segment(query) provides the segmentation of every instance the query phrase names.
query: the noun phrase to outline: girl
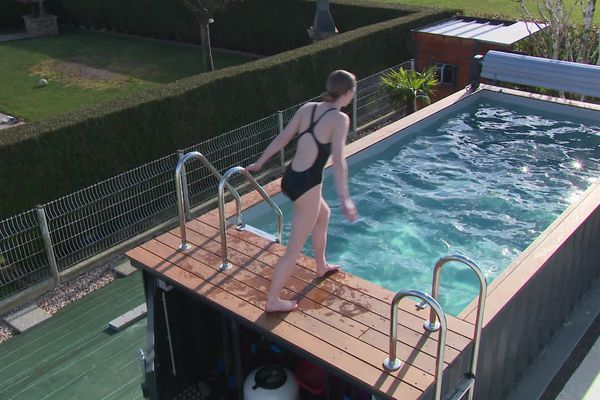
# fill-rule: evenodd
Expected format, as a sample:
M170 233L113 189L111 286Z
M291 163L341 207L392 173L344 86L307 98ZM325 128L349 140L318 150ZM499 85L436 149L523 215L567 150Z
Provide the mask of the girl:
M344 70L337 70L330 74L326 83L326 91L322 95L323 102L309 102L299 109L285 128L266 149L256 162L247 167L248 172L258 172L270 158L284 148L297 133L298 135L297 150L281 181L282 192L288 196L293 202L291 233L286 251L277 264L273 275L266 306L268 312L281 311L285 312L293 310L297 305L297 301L280 299L280 294L300 254L308 235L312 230L313 240L313 248L319 277L324 277L327 273L337 271L341 266L328 264L325 259L325 251L330 210L322 196L323 168L331 155L333 163L335 183L342 211L347 219L352 223L358 216L357 210L349 196L347 181L347 167L343 151L345 145L349 124L349 117L339 110L352 102L356 88L356 80L354 75Z

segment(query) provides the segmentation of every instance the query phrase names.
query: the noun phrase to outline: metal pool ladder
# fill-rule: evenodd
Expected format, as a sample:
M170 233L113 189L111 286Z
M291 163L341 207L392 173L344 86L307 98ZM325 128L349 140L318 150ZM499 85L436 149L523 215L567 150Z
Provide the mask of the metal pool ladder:
M191 246L187 241L185 222L190 219L189 196L187 190L187 184L185 164L192 159L199 159L206 168L219 180L221 180L221 175L202 153L195 151L184 154L180 151L178 151L180 158L177 164L175 172L176 193L180 226L181 242L178 250L188 250ZM232 193L236 201L237 213L237 226L243 227L241 215L241 200L239 195L233 187L227 186Z
M229 169L221 178L218 188L219 210L221 245L223 262L220 268L221 272L231 268L228 258L228 254L226 232L226 227L224 201L224 190L226 186L231 190L231 186L228 183L228 179L233 175L239 173L260 193L263 198L276 213L278 225L278 235L275 241L282 244L283 219L283 215L280 209L262 187L246 169L240 166L236 166ZM241 212L238 207L238 218L241 218Z
M483 272L474 262L467 258L459 255L449 255L441 258L436 262L433 273L432 294L433 299L437 299L439 295L439 285L441 270L444 265L452 261L461 263L466 265L475 272L479 280L480 287L478 299L477 312L473 341L473 349L471 357L470 369L458 383L445 395L444 400L460 400L468 391L468 400L472 400L474 395L474 389L479 351L480 340L482 331L482 325L485 306L485 301L487 293L487 281ZM424 326L425 330L434 331L440 329L444 329L446 324L445 320L440 324L436 319L436 315L439 320L439 311L432 306L429 320L425 321ZM417 306L422 309L426 307L427 302L422 302Z
M224 188L226 187L232 194L236 203L236 228L241 231L246 227L243 221L241 199L238 193L227 181L231 175L238 172L242 173L250 183L262 196L277 214L278 222L278 236L275 241L281 243L282 241L283 219L282 212L258 183L243 167L234 167L229 170L222 176L217 170L202 153L195 151L184 154L179 151L180 158L176 168L175 175L176 191L180 228L181 243L178 248L181 251L190 249L191 245L187 240L186 228L185 223L190 217L189 197L187 191L187 184L185 166L187 162L193 159L199 159L203 164L219 181L219 207L221 242L223 262L220 267L221 272L231 268L228 258L225 229L224 196Z
M394 297L391 305L389 355L383 362L384 368L389 371L397 371L401 366L403 362L396 358L397 324L397 313L398 303L405 297L416 297L422 300L432 308L432 313L435 313L440 321L440 331L438 341L438 347L437 351L435 375L434 400L441 400L442 376L444 361L444 354L446 337L447 325L445 313L440 305L434 298L423 292L418 290L404 290L397 293Z

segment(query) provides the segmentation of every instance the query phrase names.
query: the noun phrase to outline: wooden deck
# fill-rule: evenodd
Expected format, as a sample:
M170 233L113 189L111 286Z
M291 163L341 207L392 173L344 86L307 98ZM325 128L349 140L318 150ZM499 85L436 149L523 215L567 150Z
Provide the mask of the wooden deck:
M398 357L405 363L399 371L389 373L382 367L382 361L386 358L389 344L390 306L394 293L342 271L321 279L316 277L314 259L305 256L301 257L286 287L285 296L299 300L298 309L290 313L265 313L265 303L273 268L286 248L249 232L239 231L229 225L227 231L229 258L234 268L220 273L217 267L222 263L218 214L214 210L187 223L187 237L193 248L184 252L176 251L180 241L179 228L157 237L128 252L128 256L136 266L141 267L159 277L195 293L225 310L272 334L275 339L308 353L331 369L372 388L373 392L397 399L419 399L433 383L438 333L427 334L421 325L428 316L428 310L419 311L409 300L400 303L397 351ZM471 341L473 327L471 323L449 316L445 361L446 366L455 363L461 353ZM244 205L250 206L260 200L256 194L244 196ZM278 181L265 187L269 193L278 190ZM229 204L227 213L233 211Z

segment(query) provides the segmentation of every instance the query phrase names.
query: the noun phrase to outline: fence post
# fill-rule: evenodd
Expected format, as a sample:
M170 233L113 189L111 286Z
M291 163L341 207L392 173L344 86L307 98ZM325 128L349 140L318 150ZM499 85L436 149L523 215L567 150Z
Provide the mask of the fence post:
M283 118L283 114L282 110L277 112L278 120L278 135L279 133L280 135L284 128ZM282 171L284 170L285 166L285 151L283 147L280 151L280 162Z
M353 97L352 108L352 135L355 136L357 132L357 108L358 88L358 84Z
M37 205L36 209L38 220L40 227L44 244L52 274L54 278L56 287L61 285L60 277L54 252L53 247L52 241L49 230L45 210L43 205Z
M184 201L184 212L186 221L191 220L189 200L189 192L188 188L187 175L186 167L184 164L182 167L181 179L182 181L182 186ZM181 150L177 150L178 160L180 160L185 155L183 150L179 149Z

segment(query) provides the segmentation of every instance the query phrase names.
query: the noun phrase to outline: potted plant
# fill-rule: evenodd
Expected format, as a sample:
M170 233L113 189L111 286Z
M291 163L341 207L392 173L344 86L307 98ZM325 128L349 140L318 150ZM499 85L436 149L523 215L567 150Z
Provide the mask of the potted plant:
M434 88L438 85L437 75L434 67L428 69L423 72L419 72L414 70L406 70L402 67L398 70L393 70L383 75L381 79L384 89L389 95L393 103L399 108L406 106L406 113L410 114L418 109L418 100L424 100L428 105L431 101L431 96L434 92Z
M45 0L18 0L20 3L32 5L32 14L25 15L23 16L25 23L27 32L33 36L41 36L54 35L58 34L57 16L46 13L44 3Z

